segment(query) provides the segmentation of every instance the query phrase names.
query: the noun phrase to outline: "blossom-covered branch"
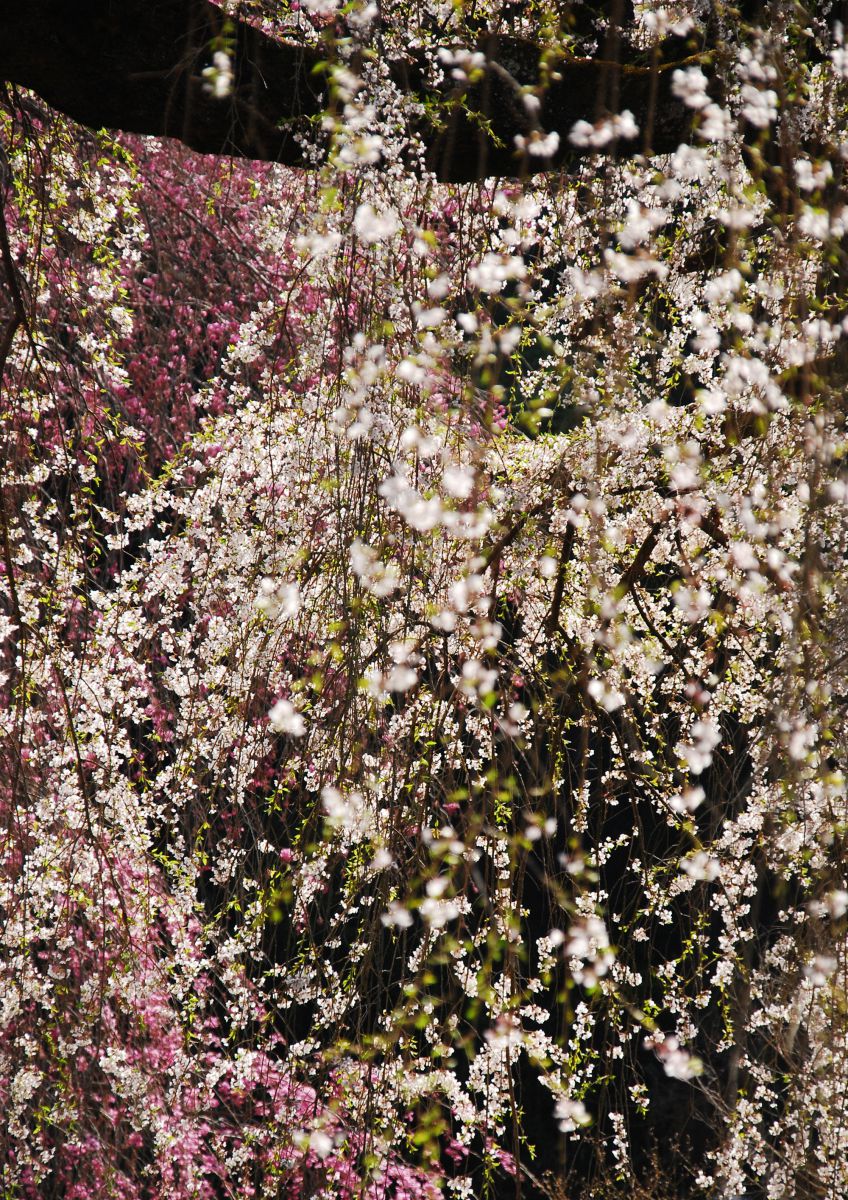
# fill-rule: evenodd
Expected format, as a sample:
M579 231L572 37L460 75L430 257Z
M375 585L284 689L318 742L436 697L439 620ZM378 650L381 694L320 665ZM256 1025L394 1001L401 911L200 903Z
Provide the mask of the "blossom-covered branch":
M119 7L101 0L71 6L51 0L35 0L25 5L7 5L0 15L0 78L33 90L52 106L86 126L176 138L200 152L238 156L302 167L316 161L305 153L310 130L333 101L331 60L338 48L278 41L248 22L226 18L221 9L203 0L128 0ZM422 49L387 62L388 76L401 95L420 100L421 116L414 131L423 147L425 163L442 180L461 182L497 175L530 175L599 150L630 149L675 150L691 126L691 111L672 90L674 63L704 48L697 41L668 36L656 50L637 52L617 41L612 61L602 46L595 57L563 56L522 38L482 32L474 46L464 50L447 41L435 57L443 69L435 80ZM379 38L367 28L355 56L367 58ZM627 113L626 117L604 122L604 116Z

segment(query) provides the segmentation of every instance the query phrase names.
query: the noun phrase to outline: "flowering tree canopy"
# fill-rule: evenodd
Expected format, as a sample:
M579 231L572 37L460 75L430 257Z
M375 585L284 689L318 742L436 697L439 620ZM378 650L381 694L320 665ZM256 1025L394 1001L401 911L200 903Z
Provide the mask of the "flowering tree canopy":
M381 63L384 77L403 96L419 102L409 121L423 148L423 164L441 180L468 181L494 175L526 175L566 164L599 147L671 151L688 138L692 113L673 86L673 70L694 61L707 65L717 94L724 90L713 70L722 32L717 16L696 26L670 19L651 39L627 39L634 19L633 4L575 3L563 15L565 39L551 39L552 27L525 5L474 11L467 23L474 47L447 72L433 71L432 50L443 64L456 50L456 30L435 18L409 35L404 5L348 11L336 22L336 3L293 4L286 20L273 4L242 5L248 17L228 16L228 9L202 0L126 0L118 8L108 0L88 0L82 8L46 0L33 0L0 14L0 77L33 89L52 105L85 125L178 138L200 152L233 154L297 166L307 165L303 133L334 103L332 64L339 59L339 30L356 42L358 54ZM568 137L576 122L596 119L603 111L631 113L631 120L612 130L602 143ZM748 0L726 11L723 22L786 19ZM216 53L227 65L219 72L213 62ZM591 18L606 17L600 29Z
M553 1200L835 1200L848 1192L848 881L846 877L848 701L847 51L835 11L794 5L461 3L309 0L217 6L173 0L32 0L0 12L0 190L0 1100L0 1178L8 1200L308 1200L518 1197Z

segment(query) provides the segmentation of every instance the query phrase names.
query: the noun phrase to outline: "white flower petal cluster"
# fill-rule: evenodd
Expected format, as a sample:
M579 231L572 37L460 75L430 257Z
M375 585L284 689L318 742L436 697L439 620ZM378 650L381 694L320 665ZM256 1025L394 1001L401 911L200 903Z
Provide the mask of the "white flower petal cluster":
M621 113L592 125L584 119L576 122L570 132L569 139L573 145L583 148L601 149L620 140L632 140L639 136L639 129L632 112L625 110Z
M271 726L276 732L288 734L294 737L303 737L306 732L306 724L303 716L288 699L282 698L275 703L267 715Z
M364 245L369 246L377 243L391 240L398 232L400 228L400 222L397 212L392 209L377 211L372 204L366 202L359 205L354 216L354 229L358 238Z
M380 598L390 596L400 585L400 571L394 562L382 563L377 550L356 538L350 545L349 552L350 564L355 575L364 588L372 594Z

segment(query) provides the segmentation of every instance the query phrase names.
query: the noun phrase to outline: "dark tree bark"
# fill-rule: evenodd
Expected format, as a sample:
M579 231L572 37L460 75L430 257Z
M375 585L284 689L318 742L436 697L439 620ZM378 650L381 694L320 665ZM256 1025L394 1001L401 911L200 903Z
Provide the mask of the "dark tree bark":
M234 61L237 74L234 92L227 100L217 100L205 90L201 72L211 61L213 40L223 32L224 17L218 8L201 0L0 0L0 78L36 91L49 104L85 126L176 138L203 153L223 153L300 165L300 151L290 132L293 119L320 113L324 103L320 81L311 73L319 54L275 42L246 24L237 25Z
M316 68L322 56L318 50L277 42L246 23L235 23L232 95L219 100L204 87L203 70L210 63L214 39L223 33L222 12L206 0L0 0L0 79L34 90L51 106L86 126L177 138L195 150L306 166L297 136L329 103L325 76ZM519 95L519 87L538 82L539 48L514 38L483 34L478 44L489 64L482 79L464 93L434 95L442 124L420 128L428 166L441 180L463 182L495 175L520 176L568 163L582 153L567 138L576 121L630 109L640 128L640 137L624 148L661 152L674 149L689 133L690 114L669 92L672 62L702 47L673 40L663 44L656 55L636 56L616 34L614 25L597 59L564 61L542 95L542 104L535 123ZM537 128L560 134L560 151L549 157L523 155L515 149L515 135L529 136ZM392 78L407 94L426 94L421 62L411 59L389 63ZM486 133L469 112L485 117Z

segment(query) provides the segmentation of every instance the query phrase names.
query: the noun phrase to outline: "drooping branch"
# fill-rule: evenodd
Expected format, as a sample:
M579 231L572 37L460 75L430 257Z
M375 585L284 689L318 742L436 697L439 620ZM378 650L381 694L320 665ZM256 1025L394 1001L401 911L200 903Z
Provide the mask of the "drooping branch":
M298 135L328 104L328 87L319 50L275 41L246 22L232 23L233 88L223 99L210 93L202 73L225 26L221 10L206 0L31 0L0 0L0 79L34 90L50 105L86 126L176 138L199 152L247 157L297 166L306 165ZM675 148L689 130L688 111L669 93L668 46L651 67L633 58L618 65L599 59L559 62L553 77L540 92L541 106L535 114L521 96L521 87L535 87L539 78L539 48L514 38L487 36L478 43L488 62L481 78L463 91L427 94L422 63L414 58L390 63L391 77L404 93L435 99L439 120L417 130L426 149L426 164L443 180L465 182L495 174L513 176L548 169L580 154L567 136L578 119L593 121L605 111L631 110L640 128L640 140L627 147L663 151ZM515 138L532 139L540 130L559 133L560 149L547 157L520 153Z
M515 39L491 36L479 41L488 64L481 80L467 90L446 115L441 128L426 135L427 164L443 181L466 182L491 175L520 176L566 165L597 149L591 143L578 145L569 137L579 121L592 123L610 113L632 112L639 133L619 143L628 152L643 150L658 153L672 151L689 136L692 114L671 92L671 73L658 55L654 69L642 61L609 61L604 58L561 60L539 93L540 106L537 114L527 108L521 89L538 87L539 47ZM534 154L517 148L516 139L531 145L539 133L557 133L559 146L551 155ZM620 147L617 138L603 146L605 153L613 154ZM682 49L676 39L673 50Z

